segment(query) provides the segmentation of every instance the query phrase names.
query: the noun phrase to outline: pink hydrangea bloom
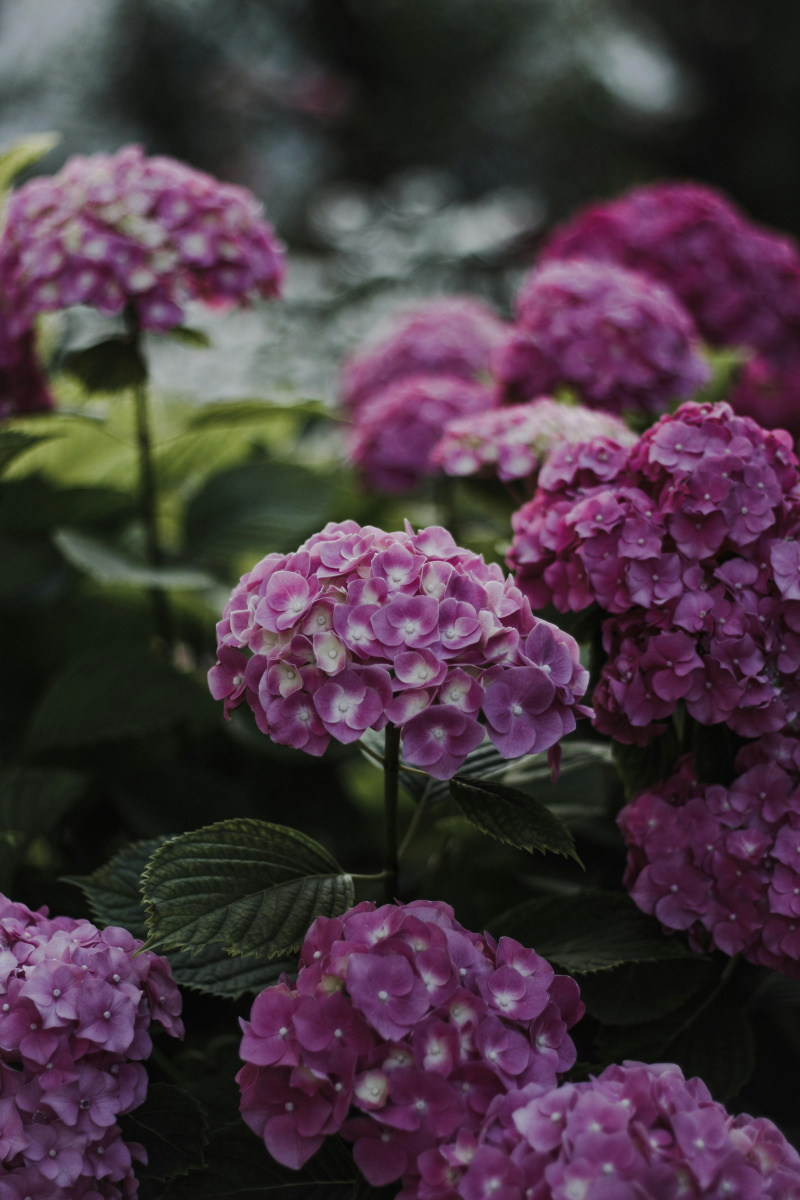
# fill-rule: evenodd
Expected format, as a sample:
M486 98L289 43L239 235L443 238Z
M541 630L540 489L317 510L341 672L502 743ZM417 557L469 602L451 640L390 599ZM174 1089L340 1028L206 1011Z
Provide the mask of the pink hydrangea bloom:
M357 740L369 728L380 730L390 721L401 729L404 758L438 778L451 778L486 734L508 758L552 749L588 710L578 703L589 680L573 638L532 614L529 603L498 566L456 545L450 533L439 527L390 533L350 521L329 524L292 554L270 554L239 580L217 626L219 660L208 675L213 697L224 700L226 714L247 700L260 728L275 741L319 756L332 738L347 743Z
M797 672L800 665L800 475L789 435L783 430L765 431L749 418L737 416L727 404L688 404L660 420L629 450L604 439L556 450L540 473L536 494L513 516L514 538L510 559L519 586L537 608L551 601L561 610L579 611L594 603L604 611L603 642L608 658L593 697L597 728L622 741L643 744L662 731L680 699L701 724L726 723L746 738L780 730L800 712Z
M647 1065L631 1061L609 1067L588 1081L547 1090L531 1085L493 1099L477 1138L462 1137L460 1144L434 1149L425 1160L423 1179L402 1193L404 1200L489 1200L493 1195L506 1200L633 1200L659 1197L735 1197L739 1200L797 1200L800 1195L800 1156L771 1121L746 1115L732 1116L713 1098L700 1078L686 1080L678 1066L670 1064Z
M242 1116L278 1161L296 1169L320 1147L326 1137L339 1131L353 1144L356 1164L370 1183L379 1186L401 1179L414 1196L432 1156L458 1154L464 1143L473 1144L491 1103L509 1089L532 1084L538 1091L555 1085L559 1073L571 1068L577 1055L567 1031L584 1014L577 984L570 977L556 975L545 959L511 939L472 933L458 924L449 905L421 900L406 905L361 903L338 919L316 918L303 945L295 987L287 980L260 993L246 1022L240 1053L246 1064L239 1073Z
M341 398L345 408L354 411L391 384L410 377L442 375L472 382L488 382L493 355L503 342L506 328L503 322L477 299L466 296L444 296L427 301L396 316L389 331L376 342L356 352L344 364L342 371Z
M483 384L454 377L431 375L404 378L388 386L361 405L355 414L348 442L349 458L360 470L369 486L386 492L400 492L412 489L427 475L439 473L430 455L450 420L486 412L498 403L497 393Z
M737 384L729 398L731 406L739 413L753 418L766 428L782 428L788 430L796 440L800 435L800 364L782 369L773 368L765 358L756 357L749 360L744 366Z
M671 929L687 929L695 948L705 951L708 943L730 955L741 953L748 959L800 979L800 740L789 734L768 734L744 747L736 758L737 777L729 787L698 784L690 756L684 759L673 777L637 796L618 816L629 849L625 883L637 905Z
M693 183L670 183L638 188L613 201L589 207L553 235L544 250L544 261L579 258L614 262L650 276L667 286L691 313L703 338L713 345L748 346L767 357L775 366L785 366L800 360L800 256L792 239L755 226L720 193Z
M14 415L24 415L51 410L53 406L53 399L36 356L33 331L29 330L18 337L12 339L6 332L6 318L2 310L2 297L0 297L0 421Z
M117 1118L144 1103L148 1077L142 1063L151 1052L150 1021L157 1021L173 1036L182 1037L181 998L166 960L146 951L125 929L110 927L100 931L87 921L49 917L45 908L35 912L0 895L0 1193L4 1197L45 1197L49 1200L69 1200L86 1195L114 1200L134 1197L138 1188L131 1166L132 1158L147 1161L143 1146L123 1143Z
M605 412L595 411L579 405L564 404L543 396L529 403L504 407L474 416L457 418L446 424L444 433L431 454L431 462L447 474L461 476L495 471L501 480L508 481L533 475L550 452L562 442L579 443L600 436L611 437L622 446L632 444L636 437L619 418Z
M182 323L186 301L194 298L212 305L227 305L277 295L284 272L282 250L251 194L165 157L146 158L138 146L129 146L114 154L71 158L56 176L35 178L21 187L8 201L0 250L0 266L9 298L9 333L15 337L27 330L37 313L84 303L112 316L131 304L143 329L163 331Z
M671 292L645 276L610 263L574 261L548 263L532 271L523 283L516 300L516 321L496 359L496 372L510 394L527 400L565 385L576 389L585 404L614 412L629 410L663 412L670 403L690 397L709 380L710 370L701 354L693 319Z

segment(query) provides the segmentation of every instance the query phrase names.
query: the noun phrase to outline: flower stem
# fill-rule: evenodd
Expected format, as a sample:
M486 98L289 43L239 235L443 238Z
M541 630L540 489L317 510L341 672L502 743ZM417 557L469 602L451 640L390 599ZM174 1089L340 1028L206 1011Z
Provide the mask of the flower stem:
M385 730L384 771L384 802L385 844L384 865L385 877L384 894L386 903L390 903L395 897L398 887L399 862L398 853L398 830L397 826L398 802L400 729L390 723Z

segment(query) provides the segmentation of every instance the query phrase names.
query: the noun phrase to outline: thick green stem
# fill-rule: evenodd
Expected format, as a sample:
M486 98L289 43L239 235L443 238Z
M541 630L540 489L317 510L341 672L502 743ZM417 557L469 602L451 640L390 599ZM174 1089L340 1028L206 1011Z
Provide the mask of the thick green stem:
M385 877L384 892L385 900L388 904L395 898L398 887L399 864L398 847L398 798L400 730L392 724L387 724L385 731L384 774L384 803L385 841L384 867Z

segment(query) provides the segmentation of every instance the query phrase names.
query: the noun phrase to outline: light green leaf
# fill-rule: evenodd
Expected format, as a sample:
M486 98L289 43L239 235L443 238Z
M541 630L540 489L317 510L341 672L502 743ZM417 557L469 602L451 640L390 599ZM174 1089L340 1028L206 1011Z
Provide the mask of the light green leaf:
M173 327L166 332L165 336L191 348L196 348L203 349L211 346L211 340L206 332L201 330L181 325Z
M7 191L17 176L40 160L61 141L61 134L53 132L26 135L0 151L0 192Z
M491 781L458 775L450 781L450 793L463 815L485 833L512 846L530 851L555 852L572 858L580 864L571 833L561 819L527 793Z
M17 767L0 773L0 831L11 836L0 839L0 888L8 889L13 880L13 875L34 838L50 832L82 794L88 778L82 773L66 769L50 769L30 767Z
M230 819L172 839L154 854L142 878L151 946L197 951L212 943L221 943L233 954L288 955L299 946L317 915L336 916L351 906L354 898L354 883L322 846L298 831L266 822L247 819Z
M195 569L181 568L152 568L136 562L115 549L94 538L73 530L59 529L54 532L53 541L70 564L103 585L185 590L206 590L216 586L216 581L206 573Z
M54 677L34 713L28 736L29 748L38 751L62 747L84 746L141 737L184 722L213 717L214 706L207 695L194 680L175 671L170 664L142 648L118 652L92 651L72 659Z
M27 450L39 443L48 440L49 435L37 436L14 428L0 430L0 473L16 458Z
M299 419L311 417L331 417L331 411L323 402L316 400L303 400L295 402L281 403L252 399L254 400L228 401L203 405L193 417L190 423L190 428L199 429L237 425L250 425L276 417L295 417Z

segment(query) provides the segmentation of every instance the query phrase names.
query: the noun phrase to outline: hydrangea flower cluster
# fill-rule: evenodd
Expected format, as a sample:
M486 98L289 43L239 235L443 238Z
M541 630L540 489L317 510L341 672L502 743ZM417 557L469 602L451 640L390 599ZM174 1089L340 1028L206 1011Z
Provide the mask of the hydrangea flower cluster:
M503 322L477 299L466 296L446 296L427 301L397 316L389 333L374 344L356 352L343 364L341 398L345 408L354 412L388 386L408 377L442 375L471 382L487 382L490 376L492 358L504 340L506 328Z
M497 375L511 394L527 400L564 386L575 388L586 405L618 413L627 410L662 412L673 402L691 397L710 377L709 367L702 356L692 317L669 291L645 276L610 263L587 261L554 261L534 270L523 283L516 300L516 322L496 360Z
M800 359L800 256L792 239L755 226L721 194L693 183L670 183L638 188L613 201L589 207L553 235L542 254L545 261L579 258L617 263L643 273L665 284L691 313L703 338L713 345L748 346L766 356L774 365L785 366Z
M606 1068L598 1077L546 1091L532 1085L493 1100L478 1140L465 1130L454 1144L433 1152L426 1158L423 1179L418 1188L402 1192L403 1200L543 1200L639 1200L662 1199L798 1200L800 1196L800 1156L771 1121L746 1115L732 1116L711 1095L700 1078L686 1080L678 1067L671 1064L648 1065L630 1061Z
M146 1098L147 1076L142 1062L152 1050L148 1025L156 1020L173 1036L182 1037L181 999L166 960L149 952L134 954L143 945L123 929L110 927L100 931L87 921L48 917L46 908L35 912L0 895L0 1196L13 1200L29 1196L38 1200L115 1200L136 1195L137 1185L131 1166L132 1158L147 1161L142 1146L124 1143L116 1118L138 1107Z
M502 482L533 476L548 454L562 442L581 443L599 436L611 437L621 445L633 444L635 436L619 418L607 413L557 401L543 396L529 403L506 407L468 418L456 418L448 423L443 436L434 448L430 460L448 475L461 476L495 472Z
M6 336L4 315L0 309L0 421L14 415L22 415L50 410L53 406L53 399L36 356L34 345L34 331L30 330L16 338Z
M550 601L561 610L579 611L594 603L611 615L603 624L603 642L608 658L593 696L597 728L621 741L642 745L661 732L680 700L700 724L726 723L746 738L780 730L800 712L800 476L790 437L784 430L764 431L752 419L735 415L728 404L687 404L651 427L630 450L605 439L556 450L540 473L537 494L512 517L515 534L510 558L520 586L536 608Z
M530 1084L550 1089L575 1060L575 1049L567 1030L584 1014L577 984L570 977L556 975L547 961L514 940L467 932L454 918L452 908L441 902L417 901L380 907L365 901L337 919L318 918L306 936L295 988L285 981L262 992L253 1005L250 1021L243 1023L241 1054L246 1064L239 1073L242 1115L277 1161L296 1168L309 1158L329 1135L338 1131L353 1143L355 1162L368 1181L379 1186L402 1178L408 1196L426 1195L423 1181L441 1156L458 1155L464 1142L473 1144L490 1103L508 1090Z
M238 582L217 626L219 660L208 676L213 696L225 701L226 714L247 698L260 729L275 741L320 756L332 737L345 744L359 739L367 728L382 729L390 722L401 729L404 759L440 779L452 777L486 733L505 758L551 749L589 711L577 703L589 681L574 639L553 625L532 615L528 601L496 564L457 546L449 532L439 527L390 533L351 520L329 524L292 554L269 554Z
M13 304L9 308L10 335L24 334L37 313L83 304L112 316L131 304L142 328L162 332L182 323L186 301L194 298L215 306L277 295L284 272L282 251L252 194L165 157L146 158L138 146L128 146L114 155L75 156L53 177L38 177L21 186L8 201L0 250L0 271Z
M480 415L494 407L498 401L497 392L480 383L443 375L406 377L386 387L362 405L350 430L348 449L350 459L361 471L369 486L387 492L401 492L413 489L425 476L438 473L430 454L451 419Z
M800 979L800 740L792 735L768 734L741 749L736 760L737 776L730 787L698 784L691 756L683 759L673 777L637 796L617 818L629 848L625 883L637 905L660 920L669 929L687 929L695 949L706 950L706 942L730 955L741 953L751 961Z

